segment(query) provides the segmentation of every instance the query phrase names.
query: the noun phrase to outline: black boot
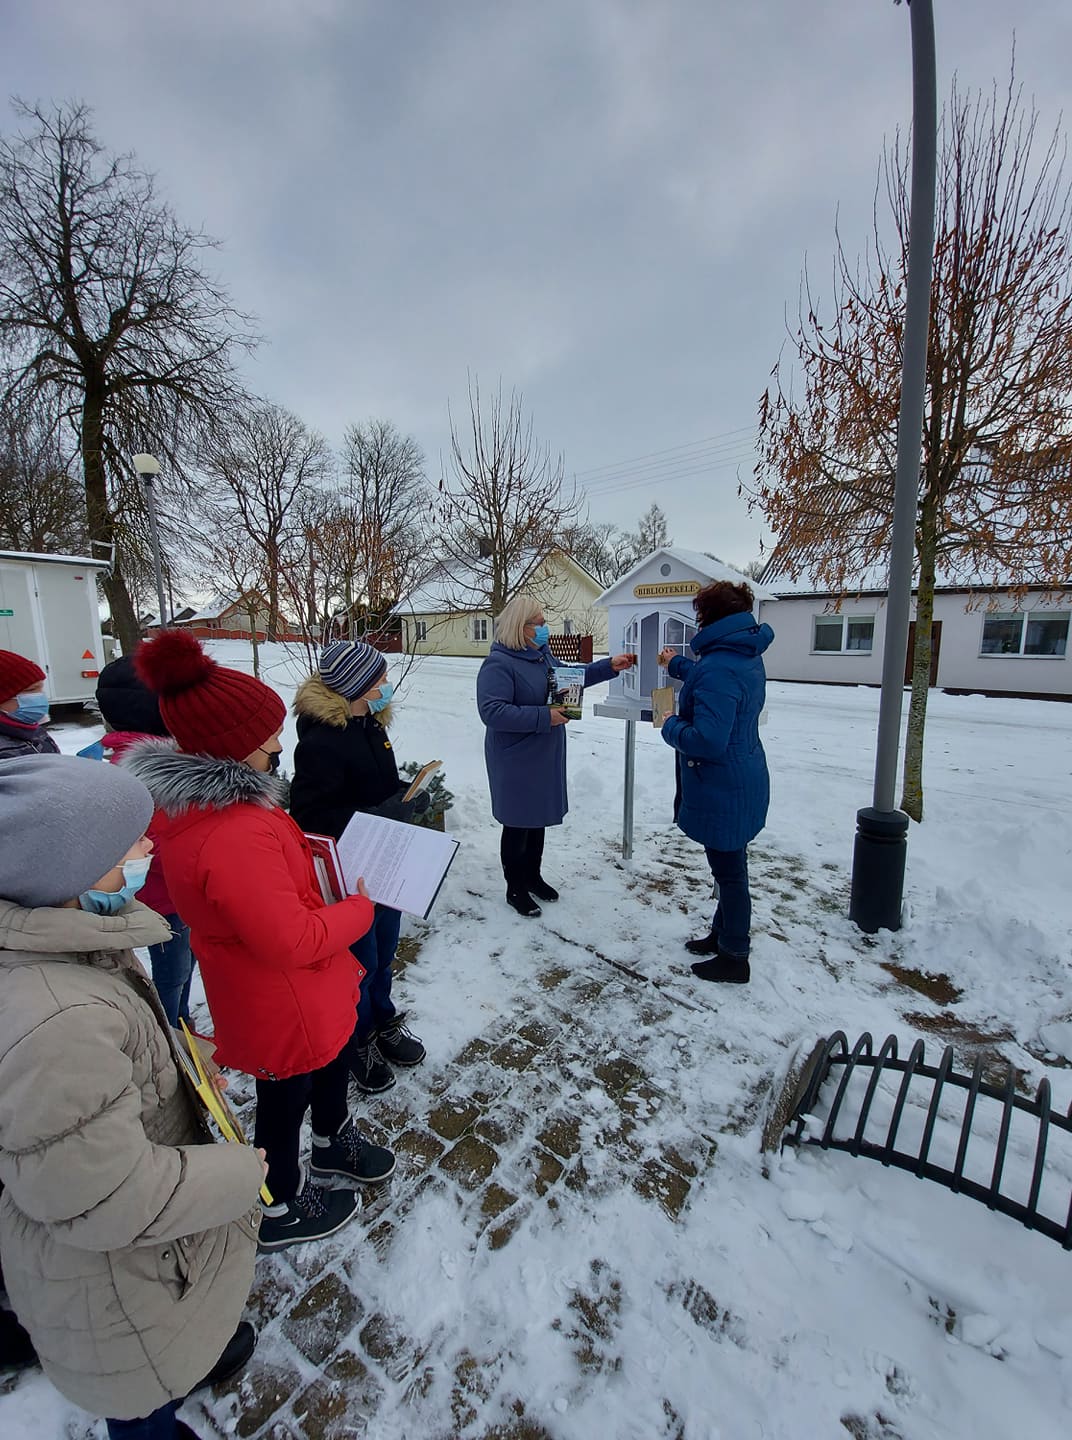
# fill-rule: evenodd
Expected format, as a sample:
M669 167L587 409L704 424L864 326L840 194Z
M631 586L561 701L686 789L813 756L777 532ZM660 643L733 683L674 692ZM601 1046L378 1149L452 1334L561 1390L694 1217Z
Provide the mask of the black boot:
M691 968L694 974L702 980L719 983L746 984L750 979L750 966L748 957L735 955L725 952L721 952L713 958L693 964Z
M241 1321L216 1364L202 1380L192 1387L191 1393L213 1385L220 1384L240 1371L248 1361L256 1347L257 1333L249 1322Z
M38 1364L38 1359L35 1349L28 1333L12 1311L0 1310L0 1368L9 1368L23 1369Z
M526 917L533 918L540 916L542 912L540 907L533 899L531 894L526 889L508 889L506 898L508 904L520 914Z
M530 878L528 885L529 892L538 899L548 902L556 902L559 898L559 892L550 886L538 872L534 877Z
M703 956L710 956L718 953L718 935L712 931L702 936L687 940L684 948L691 954Z
M389 1090L396 1082L393 1071L382 1055L375 1035L371 1035L364 1045L352 1040L350 1047L349 1065L351 1074L359 1090L366 1094L377 1094Z

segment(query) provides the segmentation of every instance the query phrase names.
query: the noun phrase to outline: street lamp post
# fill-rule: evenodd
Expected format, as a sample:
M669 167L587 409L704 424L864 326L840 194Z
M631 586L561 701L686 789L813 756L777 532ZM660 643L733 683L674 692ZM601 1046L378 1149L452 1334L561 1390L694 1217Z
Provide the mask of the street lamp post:
M900 929L909 817L894 804L912 584L916 515L918 501L934 235L937 112L935 47L932 0L910 0L913 86L912 161L908 275L894 501L873 804L857 812L849 917L866 933Z
M153 480L160 472L160 464L152 454L142 453L132 456L133 466L144 483L149 518L155 580L159 609L159 621L162 629L166 623L166 607Z

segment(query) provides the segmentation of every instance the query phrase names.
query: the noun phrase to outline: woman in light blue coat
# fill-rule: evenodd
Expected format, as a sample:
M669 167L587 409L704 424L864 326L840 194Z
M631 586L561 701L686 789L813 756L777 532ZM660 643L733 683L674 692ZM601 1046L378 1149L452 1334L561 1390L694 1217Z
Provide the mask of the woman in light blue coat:
M477 700L480 717L486 727L485 754L494 817L503 827L501 854L509 904L522 915L533 917L542 913L536 900L557 901L559 893L542 878L541 867L546 827L560 824L568 810L565 729L568 720L563 707L552 705L554 659L548 647L549 632L541 605L532 596L520 594L506 604L496 623L496 639L478 674ZM624 654L585 666L585 687L604 682L635 663L635 657Z
M761 657L774 638L770 625L758 624L752 612L753 592L746 583L716 582L699 591L693 602L700 628L691 642L695 662L666 649L658 657L673 679L684 681L678 699L678 712L663 723L661 737L677 751L679 787L674 819L686 835L703 845L720 896L709 933L686 943L690 953L707 957L691 967L700 979L745 984L750 978L749 960L751 911L746 846L765 825L770 793L768 769L757 727L765 698L765 672Z

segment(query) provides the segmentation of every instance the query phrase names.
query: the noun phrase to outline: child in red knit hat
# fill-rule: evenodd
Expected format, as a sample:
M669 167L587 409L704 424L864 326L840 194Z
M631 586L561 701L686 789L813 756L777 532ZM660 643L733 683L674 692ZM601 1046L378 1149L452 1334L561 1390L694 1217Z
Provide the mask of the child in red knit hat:
M385 1180L395 1169L394 1155L359 1134L348 1114L348 1050L363 971L348 948L372 923L373 907L359 881L360 893L328 907L322 898L305 836L283 808L284 788L273 772L278 768L285 704L274 691L250 675L220 666L185 631L171 630L143 643L135 655L136 672L159 699L161 717L175 741L146 740L128 750L122 762L148 786L158 809L153 828L171 896L190 929L214 1025L218 1062L255 1076L257 1097L255 1144L268 1154L267 1184L273 1198L260 1227L260 1248L270 1250L329 1235L353 1218L360 1203L353 1186ZM299 1159L301 1126L310 1109L314 1141L307 1180ZM347 1184L343 1189L318 1188L314 1180Z
M45 691L46 673L36 662L15 652L0 650L0 760L31 754L58 753L58 746L44 727L49 717L48 697Z

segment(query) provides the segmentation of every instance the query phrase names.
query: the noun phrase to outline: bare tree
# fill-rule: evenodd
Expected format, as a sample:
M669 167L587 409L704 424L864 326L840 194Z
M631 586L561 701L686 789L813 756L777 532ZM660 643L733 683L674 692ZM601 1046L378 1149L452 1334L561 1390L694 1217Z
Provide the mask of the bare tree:
M232 416L226 426L216 427L201 445L200 468L207 482L207 511L226 533L238 527L262 556L263 581L268 607L268 634L274 640L280 625L281 572L296 562L291 550L302 545L299 503L302 496L323 486L333 474L334 459L325 439L284 408L264 400Z
M82 553L88 549L84 487L71 469L72 456L61 451L58 418L38 404L5 411L0 418L0 547L35 552L57 552Z
M349 611L360 604L368 630L378 630L395 604L408 594L429 569L429 522L432 498L425 481L423 453L415 440L400 433L390 421L374 420L350 426L345 433L342 460L342 480L333 528Z
M29 106L16 101L16 114L28 127L14 138L0 140L0 402L8 406L34 395L51 396L75 434L81 459L89 537L108 547L117 541L115 494L133 451L153 451L173 482L185 474L181 457L193 434L231 408L242 392L231 367L235 351L253 345L248 318L234 309L225 291L205 272L204 259L214 242L181 224L156 194L152 177L137 168L131 155L109 156L95 139L85 105ZM120 545L112 571L103 581L117 634L126 650L136 643L139 633Z
M1031 584L1062 587L1072 572L1072 229L1061 132L1038 145L1038 117L1011 80L1005 94L962 95L954 83L942 123L922 457L916 528L917 604L902 806L916 821L923 817L922 765L936 575L939 566L983 590L1022 592ZM894 225L892 249L876 203L871 244L863 261L851 262L837 237L832 313L823 317L804 275L799 319L788 363L780 360L760 405L760 455L752 497L779 538L781 558L791 572L842 595L867 575L884 581L892 519L909 226L908 153L900 137L885 150L879 181ZM793 373L798 368L804 382L794 396Z
M489 401L483 401L477 380L471 378L468 386L469 418L463 430L451 416L451 479L440 481L441 549L448 574L454 580L454 603L459 610L486 609L497 614L537 557L560 545L563 532L577 520L581 507L576 493L566 494L563 484L563 458L536 441L532 418L525 419L521 394L512 391L505 399L500 385Z
M632 536L612 523L582 521L563 529L562 546L606 589L630 569L634 561L635 546Z

